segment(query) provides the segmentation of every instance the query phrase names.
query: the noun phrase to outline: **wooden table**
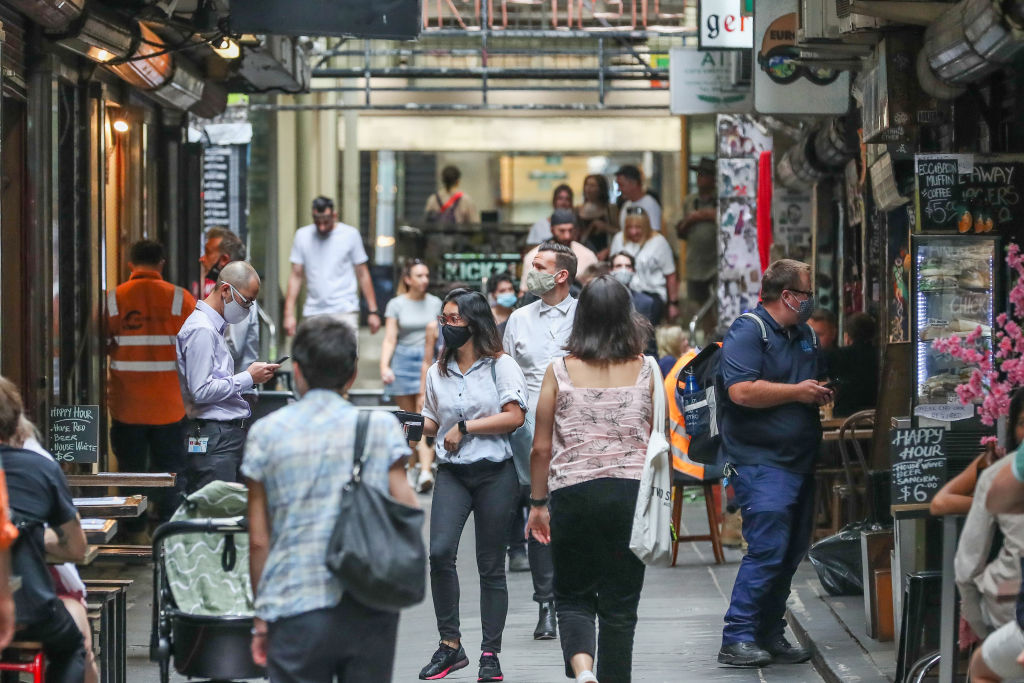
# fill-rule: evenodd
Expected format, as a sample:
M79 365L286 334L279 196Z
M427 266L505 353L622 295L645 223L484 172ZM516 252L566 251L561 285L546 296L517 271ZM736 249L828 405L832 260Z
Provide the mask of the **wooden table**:
M176 478L176 473L137 473L103 472L95 474L66 475L66 480L70 486L81 487L93 487L124 486L148 488L169 488L175 486Z
M114 519L105 519L95 520L87 518L82 520L84 526L87 521L102 521L104 525L100 528L85 529L86 538L89 544L99 545L104 544L110 541L116 533L118 528L118 522Z
M86 566L91 564L96 558L99 552L98 546L94 545L88 545L83 560L75 563L78 566ZM63 564L64 560L47 555L46 560L47 564Z
M873 429L857 429L855 430L847 430L846 434L851 437L857 439L870 439L873 435ZM840 431L839 429L824 429L822 435L823 441L839 441Z
M83 516L97 518L130 518L139 517L147 508L147 497L142 495L123 497L125 502L110 502L112 498L75 498L74 503L76 508Z

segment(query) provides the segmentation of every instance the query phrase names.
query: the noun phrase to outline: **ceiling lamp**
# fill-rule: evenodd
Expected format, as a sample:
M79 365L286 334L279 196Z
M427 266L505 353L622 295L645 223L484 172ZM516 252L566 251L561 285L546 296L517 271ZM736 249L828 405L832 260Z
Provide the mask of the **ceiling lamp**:
M93 9L85 12L77 23L71 26L69 30L61 34L48 33L47 36L55 40L63 47L73 52L96 62L105 63L128 55L133 47L134 36L131 30L120 22Z
M130 126L127 120L123 118L118 118L113 121L112 126L113 130L119 133L125 133L129 131Z
M239 58L241 54L240 44L230 37L224 36L217 42L210 43L212 50L223 59L228 60L233 60Z

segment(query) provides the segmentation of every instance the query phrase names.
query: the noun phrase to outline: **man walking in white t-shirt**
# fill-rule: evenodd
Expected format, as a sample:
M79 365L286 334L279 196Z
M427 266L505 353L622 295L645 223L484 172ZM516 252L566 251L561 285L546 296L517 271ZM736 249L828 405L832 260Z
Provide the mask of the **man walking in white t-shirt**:
M644 209L650 220L652 229L656 232L661 232L661 207L658 201L644 188L642 173L636 165L624 165L616 171L615 178L624 201L619 207L620 229L625 230L625 221L628 209L635 206Z
M358 331L359 305L357 285L366 301L369 310L368 323L372 335L382 326L372 280L367 264L368 260L359 231L353 227L339 222L332 199L321 196L312 201L313 223L299 228L295 235L290 257L291 267L284 307L284 325L287 336L294 336L297 324L296 301L304 280L307 288L307 295L303 310L303 317L328 314L340 317Z

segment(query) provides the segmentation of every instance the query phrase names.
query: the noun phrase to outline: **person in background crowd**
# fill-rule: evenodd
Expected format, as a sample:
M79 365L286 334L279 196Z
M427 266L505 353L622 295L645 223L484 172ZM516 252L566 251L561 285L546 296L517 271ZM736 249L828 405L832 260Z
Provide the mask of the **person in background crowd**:
M233 231L223 228L212 228L205 233L207 238L204 257L199 260L205 267L207 262L214 265L204 274L207 287L204 291L204 297L211 293L221 270L225 264L235 261L245 261L247 252L245 245ZM239 323L228 325L225 337L234 362L235 373L241 372L259 358L260 329L259 304L254 302L246 319Z
M814 306L809 265L785 258L771 263L761 279L761 302L754 311L768 333L768 344L762 341L762 326L748 317L739 317L731 326L723 344L719 371L729 399L725 404L721 428L723 454L742 514L742 533L749 546L738 570L717 661L734 666L762 666L772 663L801 663L812 657L807 649L791 645L784 636L784 616L793 574L806 554L813 524L814 470L822 433L817 407L833 400L833 392L816 381L823 367L812 332L806 323Z
M508 435L522 425L527 404L527 387L521 370L511 357L504 353L486 298L478 292L458 288L446 295L439 324L446 344L438 360L428 371L423 411L425 436L436 436L438 475L431 507L429 550L431 589L440 642L429 663L420 671L419 678L434 681L468 665L469 661L461 642L459 623L459 582L456 566L456 556L462 532L471 511L474 516L477 564L480 576L480 606L482 638L478 681L501 681L503 677L498 658L508 605L505 565L506 532L513 516L518 490Z
M601 262L608 259L611 236L619 230L618 209L610 200L610 191L607 179L601 174L592 174L585 178L583 186L583 203L576 208L580 233L579 241L592 250Z
M834 409L834 416L848 416L858 411L875 407L877 403L878 385L878 363L877 326L874 319L868 313L856 313L847 317L844 334L844 345L826 354L829 374L837 382L836 399Z
M569 293L577 272L577 258L567 246L553 242L545 242L539 247L526 278L527 288L538 300L515 311L509 320L503 339L503 348L516 361L526 377L529 401L524 427L512 437L520 488L519 505L524 508L529 502L530 475L529 456L533 443L535 416L544 374L551 363L565 355L567 343L573 326L577 302ZM528 541L528 555L534 587L533 600L539 604L538 621L534 631L534 638L540 640L554 639L558 634L554 610L553 566L550 547L531 536Z
M184 407L178 382L174 338L196 307L196 300L182 288L165 281L161 274L166 261L162 244L149 240L141 240L132 245L129 256L130 278L107 295L107 309L110 364L108 387L108 406L111 418L110 443L121 472L160 472L183 473L186 464ZM167 521L173 513L183 488L179 482L174 488L151 491L161 521ZM137 534L145 532L146 518L136 518L125 524L127 530ZM126 488L121 491L125 495L141 492Z
M16 625L15 603L11 583L11 547L20 534L10 519L9 498L5 472L2 467L2 460L0 460L0 651L6 648L12 641ZM6 430L3 426L9 418L9 410L14 406L4 407L3 391L0 391L0 442ZM18 401L21 396L15 391Z
M834 313L826 309L819 308L814 310L808 323L815 332L818 337L819 343L819 347L826 352L834 348L836 344L838 327L836 317Z
M178 333L176 342L179 383L187 414L191 421L187 428L188 463L186 469L186 493L192 493L214 480L237 482L247 424L252 411L241 393L271 379L280 365L255 361L243 372L234 374L234 365L224 337L225 326L244 321L260 290L260 278L250 264L236 260L223 267L214 291L199 304Z
M359 301L356 287L361 291L368 307L368 323L371 334L375 334L382 325L373 284L368 265L368 260L359 231L355 228L338 222L332 199L321 196L313 200L312 207L313 223L299 228L295 235L290 257L291 266L284 306L284 325L287 336L294 336L297 322L296 303L304 281L306 285L307 295L303 308L303 317L325 314L338 316L358 331L359 315Z
M652 316L652 324L657 325L664 320L674 323L678 318L678 284L674 252L665 237L652 229L651 218L642 207L634 206L624 210L625 229L613 237L611 251L615 255L625 251L634 258L635 274L630 283L631 289L644 292L655 299L656 309Z
M345 592L324 561L345 488L352 475L358 411L344 397L356 376L356 332L344 322L328 315L304 320L297 329L293 345L295 382L301 399L261 419L249 433L242 470L248 487L250 573L256 611L252 643L253 661L267 667L271 681L391 681L399 614L363 606ZM405 478L406 441L398 421L388 413L373 411L368 422L361 471L362 482L386 492L406 506L419 506ZM359 634L339 640L338 633Z
M624 201L619 205L619 220L621 229L625 231L627 215L630 209L636 207L642 208L649 217L649 222L652 230L659 233L662 225L661 218L661 206L657 199L644 187L642 173L636 165L624 165L617 170L615 178ZM615 247L611 246L611 254L616 251Z
M678 325L660 327L655 330L658 362L663 375L667 375L680 357L690 349L689 333L685 331Z
M657 345L655 336L653 332L656 318L659 314L660 305L652 295L630 288L636 277L635 265L636 261L633 255L626 251L619 251L612 256L610 274L630 290L633 305L635 310L643 316L651 325L652 332L645 347L645 355L657 356Z
M611 266L607 263L602 261L597 263L592 264L582 271L577 275L576 282L582 287L598 277L611 273Z
M199 259L202 287L200 298L204 298L212 292L223 266L233 260L245 260L246 249L244 244L236 233L226 228L220 227L212 227L205 232L204 253Z
M76 566L73 562L65 562L61 564L47 564L58 597L82 634L85 648L85 670L84 683L98 683L99 673L92 646L92 632L88 618L86 599L87 588L82 581ZM22 413L15 436L9 441L12 447L35 453L50 462L55 461L54 456L41 445L38 431L33 423Z
M46 683L82 683L85 675L86 652L82 633L65 606L58 598L44 559L49 557L62 562L83 562L87 548L87 542L64 475L56 461L43 459L37 454L11 445L23 413L22 402L17 387L6 378L0 377L0 460L5 475L12 521L20 528L11 555L13 574L22 578L22 586L14 593L17 640L41 642L47 660ZM12 536L4 529L4 542Z
M684 218L675 226L678 237L686 241L685 273L687 282L687 298L699 307L713 295L719 265L718 254L718 238L716 178L716 165L713 159L704 156L697 165L689 167L696 172L697 192L687 196L682 204ZM706 334L710 334L718 324L713 306L708 314L703 317L702 327Z
M532 478L528 532L543 543L551 543L555 569L555 597L566 675L581 683L628 683L631 679L633 640L645 566L629 549L634 511L653 421L653 391L663 390L654 381L650 365L641 354L651 330L648 322L634 311L628 290L613 278L602 275L582 289L567 349L569 356L552 361L545 373L536 411L536 430L531 457ZM598 655L598 677L594 677L594 661ZM595 617L600 625L595 635Z
M480 224L480 213L473 200L464 192L458 189L462 173L459 168L453 165L449 165L442 169L441 178L443 187L428 198L424 208L425 218L428 223L451 225Z
M526 241L526 245L531 247L550 239L552 234L550 214L535 222L530 228ZM573 206L574 194L570 186L566 184L561 184L555 187L552 196L552 210L567 209L571 210Z
M380 372L386 400L393 397L401 411L420 412L423 399L421 373L424 358L425 328L437 315L441 308L441 300L428 292L430 274L428 266L418 259L411 259L403 266L399 287L400 294L389 301L385 311L385 334L381 349ZM433 453L424 445L415 445L409 465L410 473L414 472L417 459L420 470L415 485L418 491L425 492L433 485Z
M596 256L591 250L575 240L576 227L576 217L571 209L557 209L551 216L551 226L550 236L551 240L571 249L576 258L578 267L581 272L590 266L598 263ZM523 274L528 274L536 256L544 244L540 244L529 251L524 257L521 270ZM520 294L524 295L528 292L526 276L520 282Z
M499 335L503 334L507 321L518 301L515 284L509 272L502 272L492 275L487 281L487 291L492 312L498 329Z

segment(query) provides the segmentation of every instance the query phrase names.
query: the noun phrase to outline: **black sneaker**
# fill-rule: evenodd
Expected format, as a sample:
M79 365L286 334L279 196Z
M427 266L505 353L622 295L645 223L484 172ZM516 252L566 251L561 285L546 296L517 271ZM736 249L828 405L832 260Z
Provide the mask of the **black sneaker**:
M419 674L419 680L435 680L442 679L452 672L468 666L469 660L461 644L457 649L449 646L442 642L433 655L429 664L422 669Z
M762 649L755 642L738 642L722 646L718 655L718 663L741 667L761 667L772 663L772 654Z
M478 682L504 681L497 655L491 652L482 652L480 660Z
M811 659L812 653L809 649L793 645L788 642L784 636L781 635L764 645L764 650L770 654L772 659L772 663L787 664L803 663Z

